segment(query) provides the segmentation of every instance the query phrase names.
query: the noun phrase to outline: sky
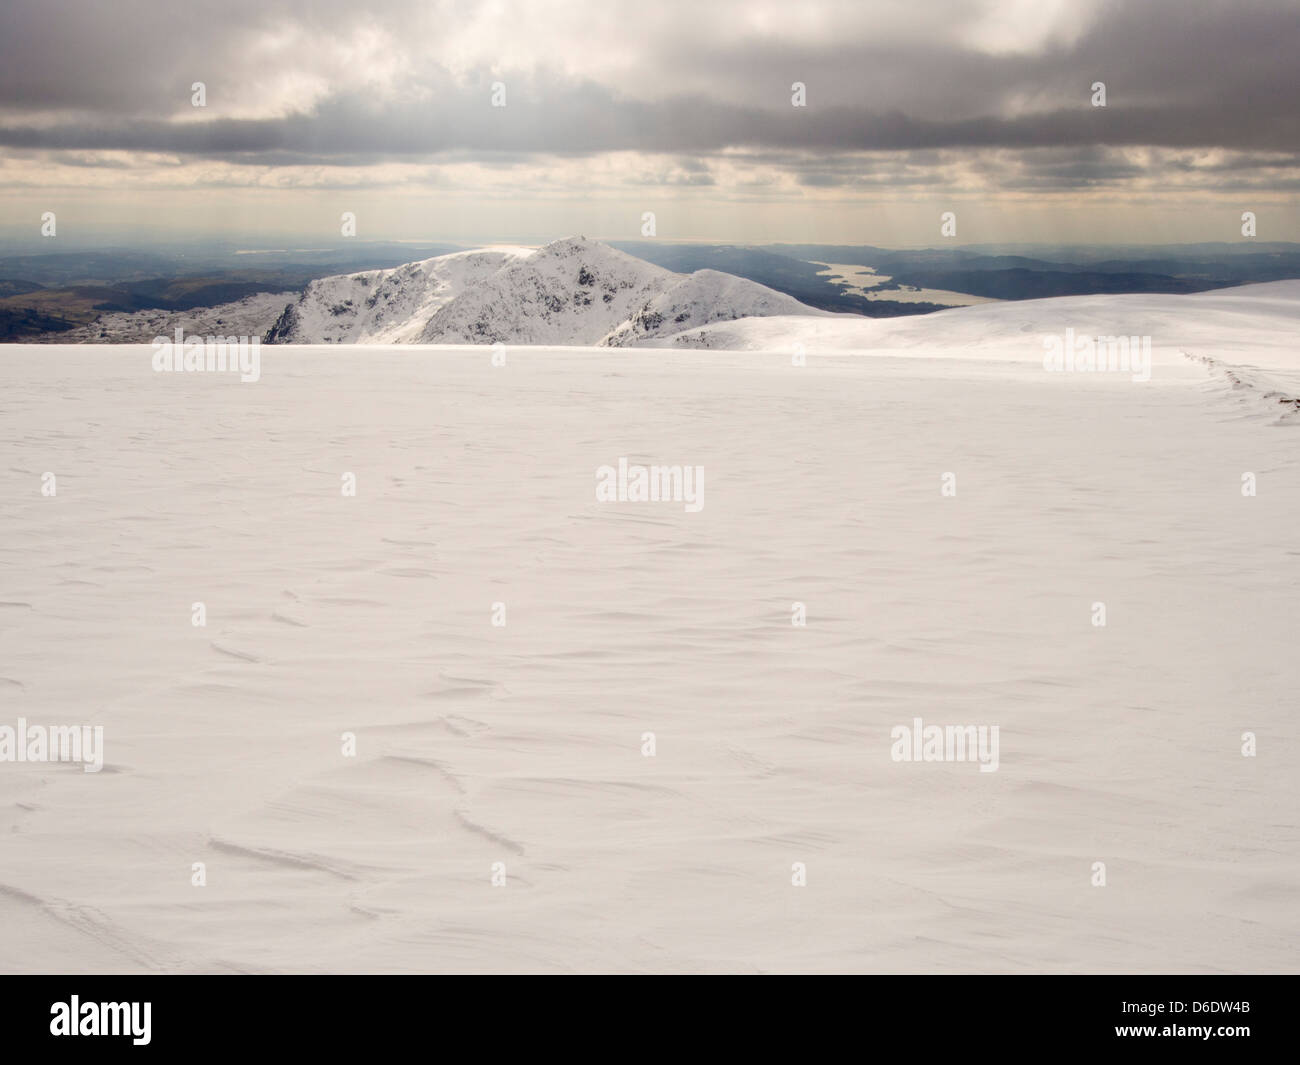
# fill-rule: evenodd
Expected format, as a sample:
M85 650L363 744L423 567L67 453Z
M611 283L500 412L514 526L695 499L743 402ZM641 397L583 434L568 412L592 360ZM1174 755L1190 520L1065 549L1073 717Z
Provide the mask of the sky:
M55 212L58 234L221 235L261 242L337 242L344 211L355 215L357 239L535 243L575 234L639 240L649 211L659 240L850 243L905 247L991 242L1169 243L1241 239L1241 212L1255 212L1258 240L1300 240L1300 0L648 0L473 2L462 0L228 0L180 4L173 0L5 0L0 7L0 231L38 234L44 212ZM1105 83L1106 106L1094 106L1094 83ZM942 214L957 218L953 236L941 233ZM803 84L806 106L793 106L795 82Z

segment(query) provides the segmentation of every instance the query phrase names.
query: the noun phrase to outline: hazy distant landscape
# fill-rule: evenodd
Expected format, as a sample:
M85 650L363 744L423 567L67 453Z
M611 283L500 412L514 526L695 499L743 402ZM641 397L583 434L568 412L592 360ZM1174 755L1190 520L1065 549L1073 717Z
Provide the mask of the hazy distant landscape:
M457 250L452 244L374 244L336 248L252 251L205 242L152 249L113 246L81 248L61 242L58 251L42 250L40 243L16 249L17 241L0 245L0 339L31 341L58 339L60 335L95 322L101 315L151 310L180 311L214 307L260 293L295 294L314 278L355 270L395 266L413 259ZM95 334L88 331L77 336L83 342L93 342Z
M926 292L963 294L993 301L1113 293L1189 293L1242 284L1300 277L1300 244L1240 242L1153 246L987 246L894 250L862 245L779 244L760 246L613 240L609 245L678 274L710 269L758 283L819 310L882 317L924 314L969 302L954 298L925 299ZM258 309L275 303L269 295L283 295L287 304L315 279L388 268L471 248L453 243L346 243L315 249L215 249L209 245L148 250L133 248L39 251L0 255L0 339L12 342L117 342L150 340L149 330L172 314L218 307L254 297ZM867 298L827 273L826 263L857 265L883 277ZM265 332L273 323L256 314L251 322ZM250 323L235 311L241 325Z

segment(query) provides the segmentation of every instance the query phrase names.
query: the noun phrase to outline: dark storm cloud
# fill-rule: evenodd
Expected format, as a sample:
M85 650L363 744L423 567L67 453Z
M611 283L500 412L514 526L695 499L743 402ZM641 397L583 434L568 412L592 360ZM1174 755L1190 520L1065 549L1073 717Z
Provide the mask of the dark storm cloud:
M108 123L74 119L47 126L0 125L0 145L29 149L149 151L259 163L289 161L359 165L386 159L434 155L448 151L575 154L623 150L712 153L729 148L884 151L930 148L1035 148L1083 145L1300 150L1300 111L1287 115L1234 111L1225 106L1062 110L1010 118L985 117L952 121L924 120L901 112L878 114L844 107L776 114L687 97L658 103L616 99L593 87L585 91L555 90L543 104L519 101L495 112L488 107L486 90L479 98L463 98L436 111L421 106L375 105L354 96L330 98L309 111L271 119L189 121L141 120Z
M351 83L275 117L239 119L186 114L191 80L207 80L211 96L269 76L257 41L278 36L302 43L288 72L328 78L327 45L380 25L397 39L418 6L384 5L382 19L354 4L233 0L193 11L164 2L111 5L19 1L5 5L0 26L0 145L15 149L153 152L263 164L316 163L363 165L386 159L580 154L624 150L707 156L728 149L782 153L1120 146L1300 152L1300 61L1300 6L1291 1L1232 3L1165 0L1100 5L1088 26L1069 43L996 54L963 41L961 19L972 5L952 0L953 28L938 38L875 44L876 36L840 32L833 18L822 37L783 44L780 33L646 35L628 64L628 77L587 78L550 71L542 53L530 69L451 73L436 61L411 64L381 93ZM1054 176L1065 185L1086 179L1086 162L1063 165ZM796 79L808 83L808 108L790 107L789 86ZM491 81L508 84L509 106L490 108ZM1109 107L1089 106L1090 85L1106 82ZM472 13L473 5L451 3L439 10L445 20ZM808 171L802 181L835 185L833 174ZM1097 162L1099 181L1123 174ZM1032 180L1050 183L1054 174L1044 168Z

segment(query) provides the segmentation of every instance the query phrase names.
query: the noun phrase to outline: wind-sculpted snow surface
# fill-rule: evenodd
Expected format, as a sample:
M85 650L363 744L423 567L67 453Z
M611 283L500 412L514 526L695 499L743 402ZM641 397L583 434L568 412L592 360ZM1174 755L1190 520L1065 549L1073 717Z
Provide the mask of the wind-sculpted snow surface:
M1044 301L928 316L864 358L810 343L838 320L780 318L768 323L806 352L535 348L498 363L485 348L265 348L260 377L151 370L151 348L10 347L0 352L1 545L10 558L0 605L2 722L102 726L103 771L33 762L0 764L0 969L29 972L480 971L1288 972L1295 970L1299 722L1295 711L1296 531L1300 526L1300 437L1284 427L1295 404L1297 286L1260 286L1196 297ZM1152 331L1153 374L1046 372L1043 336ZM979 741L952 765L911 755L928 728L967 726ZM694 473L683 499L637 497L630 478L645 467ZM626 299L660 277L621 264L580 287ZM555 296L584 257L574 254L527 275ZM581 313L571 305L527 325L573 339Z

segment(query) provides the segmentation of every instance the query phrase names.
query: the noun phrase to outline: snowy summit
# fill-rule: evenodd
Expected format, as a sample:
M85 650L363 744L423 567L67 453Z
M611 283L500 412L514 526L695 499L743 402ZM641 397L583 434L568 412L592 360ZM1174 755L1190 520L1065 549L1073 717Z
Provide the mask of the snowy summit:
M830 316L761 284L713 270L677 274L596 241L574 236L535 249L513 248L458 252L398 267L323 278L310 283L296 302L288 305L264 339L266 343L344 343L521 344L631 346L718 322L773 315Z

